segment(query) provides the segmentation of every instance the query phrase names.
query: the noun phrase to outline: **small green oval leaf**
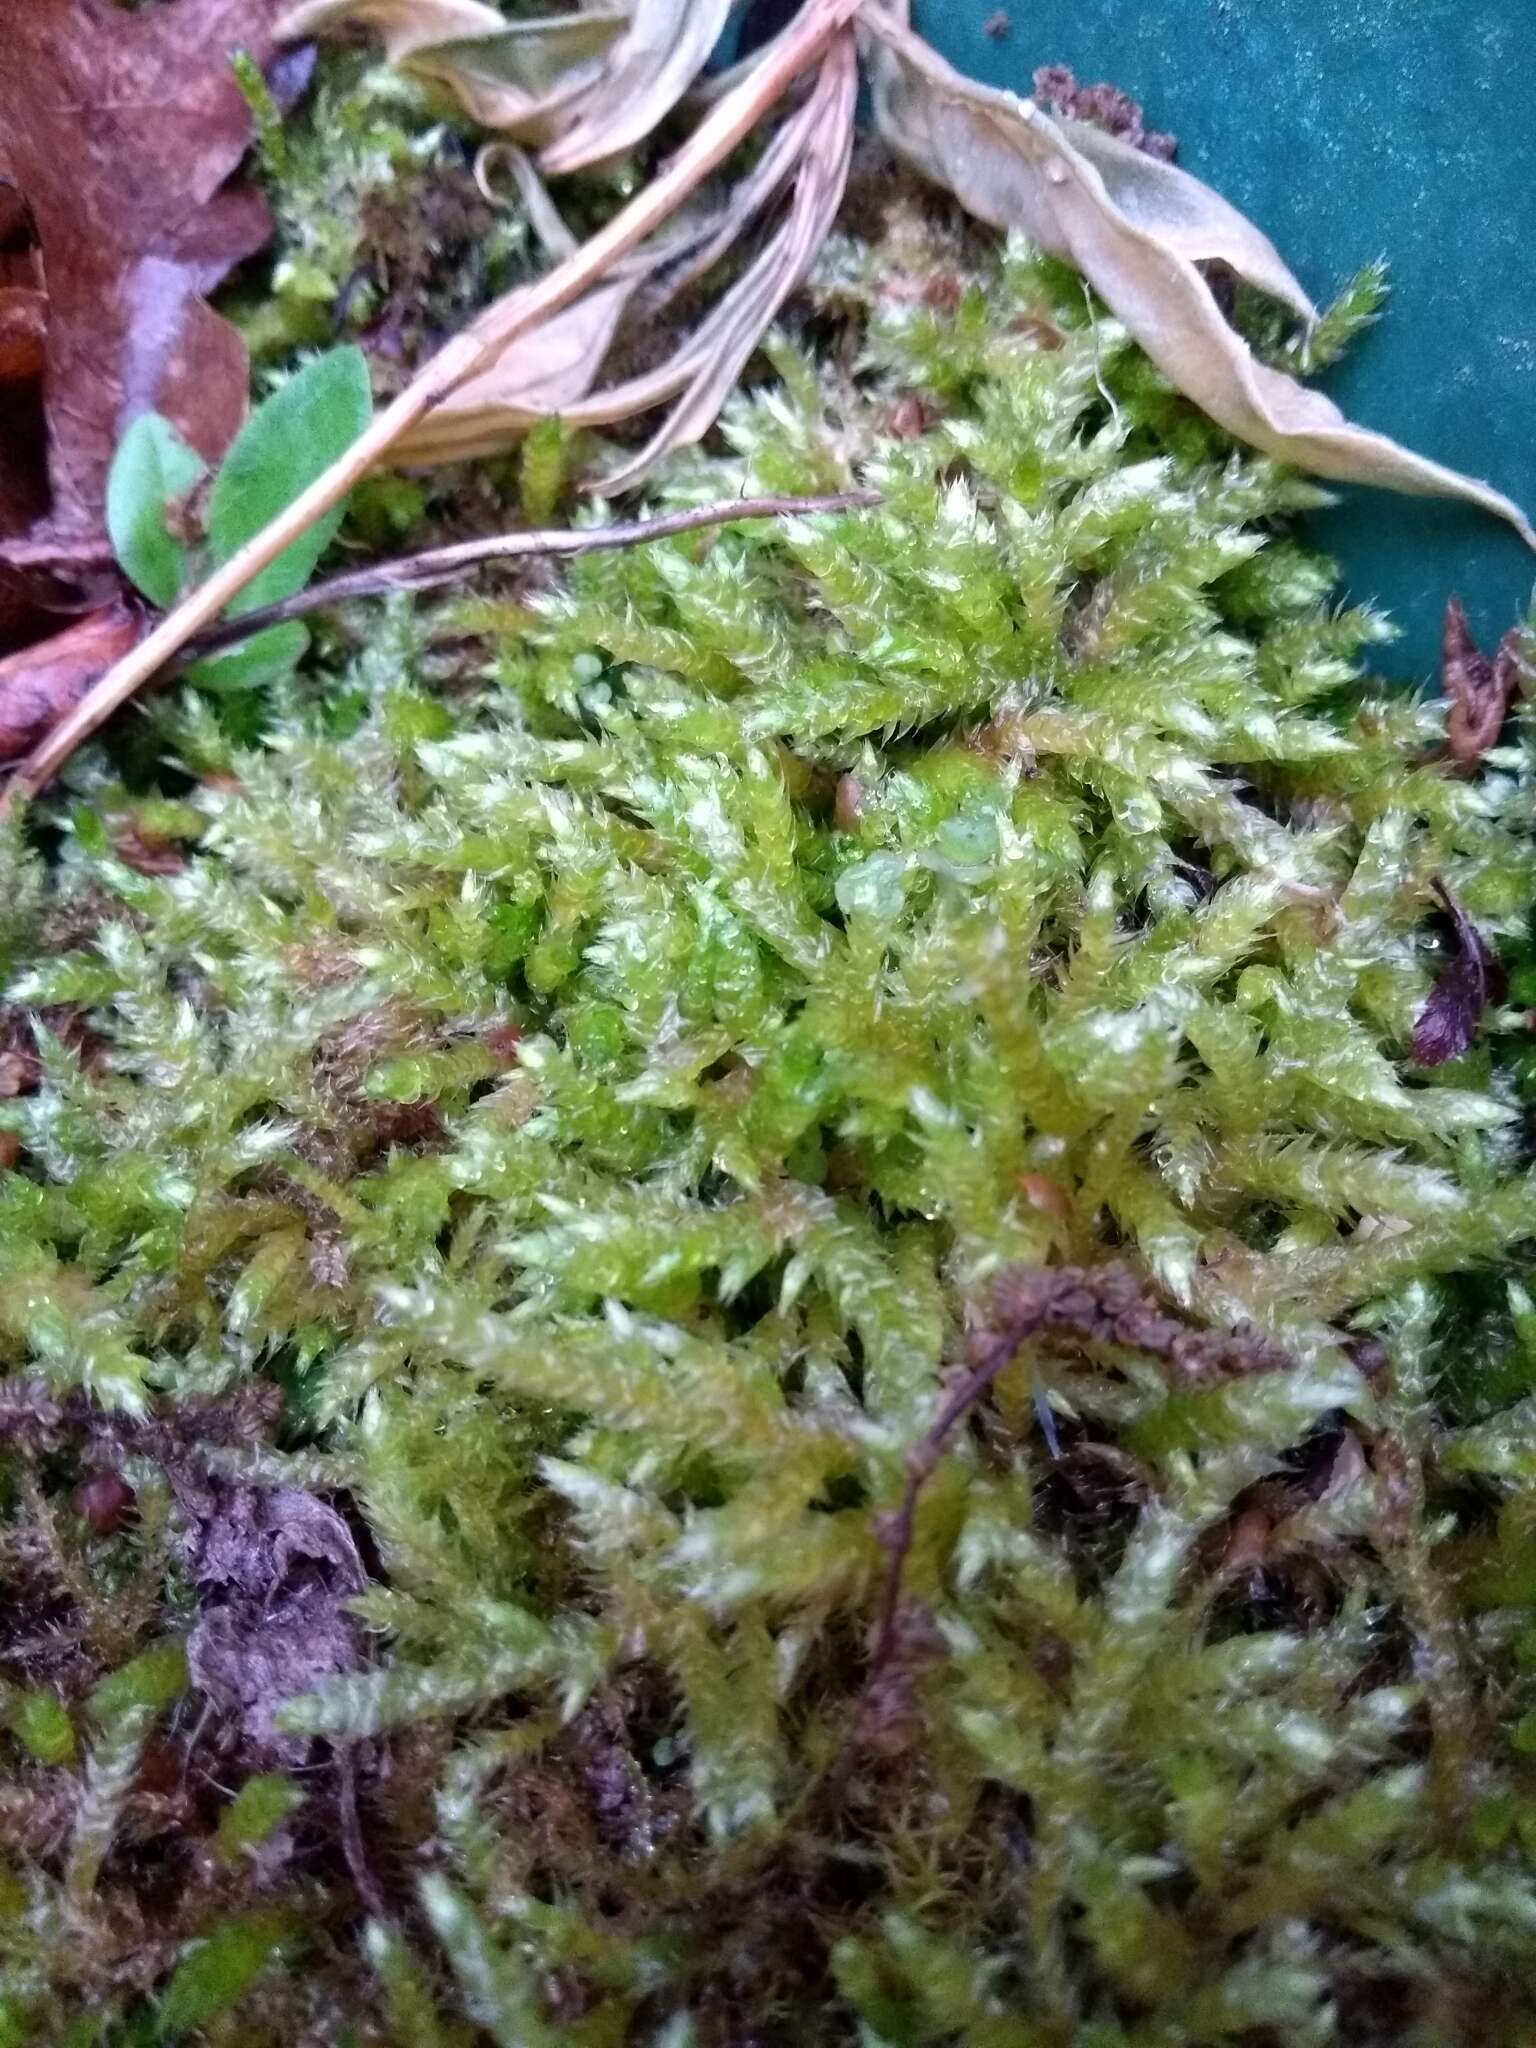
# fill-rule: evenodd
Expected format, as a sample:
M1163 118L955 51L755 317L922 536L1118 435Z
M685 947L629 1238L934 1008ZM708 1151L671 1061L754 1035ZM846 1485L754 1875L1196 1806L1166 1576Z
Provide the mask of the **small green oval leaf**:
M359 348L345 347L314 358L293 375L254 412L232 446L216 478L210 502L209 534L216 561L224 563L274 519L356 441L371 419L371 394L365 358ZM343 511L339 506L312 526L246 587L229 610L237 615L292 595L304 586L339 527Z
M271 627L226 652L204 658L187 669L184 679L203 689L225 692L263 687L290 673L307 651L310 639L309 630L297 620Z
M187 550L167 524L167 505L190 491L206 472L206 465L165 417L149 411L133 419L117 448L107 480L105 514L108 533L120 567L145 597L164 610L177 603L187 579Z

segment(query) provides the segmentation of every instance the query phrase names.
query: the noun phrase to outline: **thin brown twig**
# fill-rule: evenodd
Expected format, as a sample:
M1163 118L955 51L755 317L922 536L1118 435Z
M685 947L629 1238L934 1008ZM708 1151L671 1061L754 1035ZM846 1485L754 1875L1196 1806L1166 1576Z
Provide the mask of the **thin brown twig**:
M716 105L662 171L616 216L546 276L492 307L470 327L451 339L347 451L274 520L166 616L151 634L104 675L64 719L51 729L18 770L0 804L0 815L44 786L77 748L205 628L209 627L252 580L348 493L387 454L407 431L463 383L498 360L511 344L549 316L573 304L619 260L662 224L735 149L860 7L862 0L810 0L788 31L729 96Z
M922 1492L941 1462L953 1431L977 1407L1025 1343L1052 1330L1162 1359L1191 1382L1284 1369L1289 1356L1249 1327L1225 1333L1195 1328L1167 1312L1132 1268L1116 1261L1098 1267L1012 1268L997 1282L992 1320L972 1333L965 1348L968 1369L945 1396L926 1432L906 1453L904 1490L896 1508L880 1518L879 1535L888 1558L855 1729L827 1782L830 1796L837 1801L855 1764L872 1705L888 1687L903 1644L903 1582L916 1531L916 1516Z
M487 563L534 557L575 557L601 550L627 549L673 536L734 521L813 515L878 506L881 494L871 490L853 490L820 496L768 496L721 501L652 519L573 529L548 529L500 534L440 547L337 575L281 601L219 624L188 643L181 658L187 662L219 652L275 625L355 599L438 588Z

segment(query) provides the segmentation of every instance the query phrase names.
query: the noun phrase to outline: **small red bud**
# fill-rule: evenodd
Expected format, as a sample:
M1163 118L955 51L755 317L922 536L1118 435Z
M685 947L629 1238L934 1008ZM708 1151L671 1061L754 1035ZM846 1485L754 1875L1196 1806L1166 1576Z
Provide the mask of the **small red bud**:
M865 790L858 778L852 773L845 773L838 779L834 800L834 823L839 830L854 830L863 816L865 804Z
M71 1496L71 1505L75 1513L99 1535L108 1536L119 1532L137 1502L134 1490L118 1473L104 1470L90 1475L77 1486Z

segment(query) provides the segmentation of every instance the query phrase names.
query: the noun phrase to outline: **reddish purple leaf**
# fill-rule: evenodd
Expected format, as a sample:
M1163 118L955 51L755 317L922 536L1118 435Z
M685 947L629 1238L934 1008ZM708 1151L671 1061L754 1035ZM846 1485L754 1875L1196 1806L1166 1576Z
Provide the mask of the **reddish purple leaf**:
M1457 952L1441 974L1414 1027L1413 1054L1418 1065L1435 1067L1462 1055L1474 1044L1484 1009L1503 994L1504 980L1503 970L1475 926L1441 882L1433 884L1452 924Z

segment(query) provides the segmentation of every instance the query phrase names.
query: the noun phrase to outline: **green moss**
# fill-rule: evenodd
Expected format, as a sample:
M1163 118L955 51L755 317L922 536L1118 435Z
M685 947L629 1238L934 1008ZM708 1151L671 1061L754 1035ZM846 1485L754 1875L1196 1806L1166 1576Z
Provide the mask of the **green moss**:
M1527 734L1468 781L1432 761L1441 713L1360 673L1380 622L1332 608L1329 571L1285 536L1311 489L1233 452L1170 396L1074 281L1016 248L1000 260L895 206L878 243L830 250L802 343L779 337L773 377L726 414L727 453L675 467L660 502L874 482L880 510L589 557L541 595L457 608L485 661L444 694L432 621L392 611L347 676L282 686L256 744L232 738L205 701L156 712L174 806L153 813L95 755L51 818L61 856L6 940L11 1003L42 1015L39 1086L0 1108L22 1151L0 1184L5 1363L129 1414L275 1383L282 1420L209 1457L226 1483L337 1491L366 1535L365 1656L283 1712L307 1803L238 1742L131 1684L84 1759L17 1759L22 1798L66 1815L63 1846L38 1824L1 1924L17 2013L45 2040L92 2011L102 2040L444 2042L1515 2043L1532 2029L1536 1532L1527 1264L1536 1192L1522 1149L1523 1073L1497 1036L1433 1071L1412 1062L1412 1026L1448 956L1435 883L1518 954L1534 894ZM896 1661L865 1686L892 1508L950 1361L1010 1265L1133 1260L1198 1324L1257 1323L1290 1366L1198 1384L1124 1346L1086 1340L1021 1356L922 1492ZM80 1452L10 1453L11 1563L53 1616L26 1679L71 1704L136 1652L166 1668L209 1600L172 1540L189 1468L136 1436L140 1518L99 1536L68 1519ZM323 1739L350 1760L363 1863L337 1839ZM173 1823L133 1773L166 1752L192 1789ZM27 1488L57 1497L49 1544L26 1534Z

